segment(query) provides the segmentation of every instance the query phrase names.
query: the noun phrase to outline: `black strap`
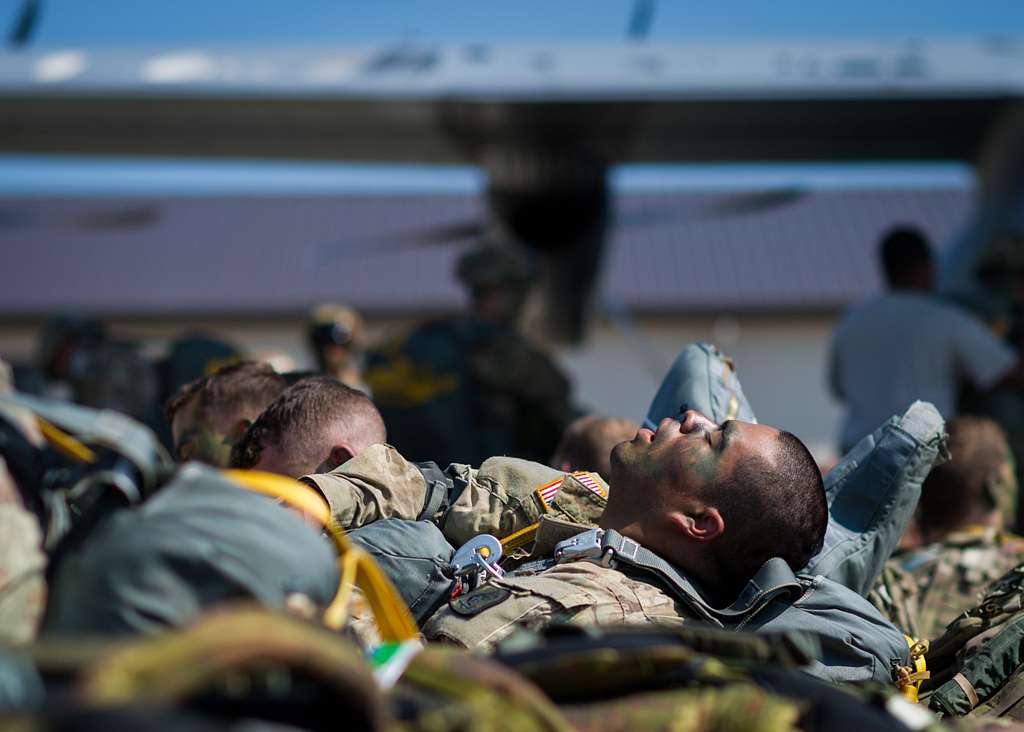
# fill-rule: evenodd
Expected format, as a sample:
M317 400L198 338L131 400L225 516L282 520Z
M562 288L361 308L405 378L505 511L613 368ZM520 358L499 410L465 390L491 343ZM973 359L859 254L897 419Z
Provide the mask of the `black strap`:
M446 510L457 498L464 486L460 486L456 492L457 482L451 478L434 462L424 462L416 464L426 483L426 493L423 507L417 518L419 520L430 520L439 512Z

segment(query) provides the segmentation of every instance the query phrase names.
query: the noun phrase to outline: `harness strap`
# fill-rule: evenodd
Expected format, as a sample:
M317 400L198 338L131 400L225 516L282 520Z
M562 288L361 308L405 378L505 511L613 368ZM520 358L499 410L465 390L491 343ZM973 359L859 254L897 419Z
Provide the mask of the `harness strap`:
M803 595L805 586L793 573L785 561L779 558L769 559L744 587L738 598L726 608L715 608L707 602L694 584L685 574L653 552L613 530L592 529L556 545L555 556L559 562L585 560L612 566L616 563L653 574L681 601L701 619L720 627L730 626L740 629L746 625L763 609L774 600L784 597L796 599Z
M347 619L353 586L362 590L378 624L383 639L392 643L418 638L418 629L408 609L393 585L367 552L354 545L331 515L327 502L319 492L306 484L266 472L246 470L226 470L225 476L247 489L277 499L317 521L329 534L337 550L340 574L339 590L324 614L324 625L335 630L342 628Z
M980 700L974 687L968 679L963 674L958 672L953 678L953 681L961 688L968 700L972 709L978 706Z
M434 462L425 462L414 465L420 472L426 484L426 493L423 507L416 520L432 520L437 513L448 508L458 497L461 490L457 492L455 483Z

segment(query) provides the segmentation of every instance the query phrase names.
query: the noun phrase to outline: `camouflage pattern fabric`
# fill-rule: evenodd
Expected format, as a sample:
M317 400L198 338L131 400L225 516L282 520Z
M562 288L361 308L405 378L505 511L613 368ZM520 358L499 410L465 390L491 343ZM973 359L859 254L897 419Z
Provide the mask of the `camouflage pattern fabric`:
M424 635L431 640L441 640L469 648L489 650L518 628L537 629L560 622L583 626L598 626L657 623L663 625L680 625L688 616L686 609L665 590L649 582L633 578L621 572L588 562L576 562L556 566L536 576L512 577L489 581L479 589L453 599L447 608L443 608L424 626Z
M548 355L515 330L466 316L426 323L405 336L368 353L364 378L388 427L389 437L404 454L416 461L434 460L443 465L453 463L479 464L492 455L512 454L544 462L552 455L563 431L573 417L569 399L570 383Z
M634 730L685 732L794 732L800 728L797 724L802 712L801 704L774 696L751 684L735 684L721 689L711 688L635 694L623 699L573 707L565 711L574 728L583 732L629 732Z
M883 573L869 597L874 605L910 636L920 639L936 639L950 623L966 610L976 605L985 588L1015 566L1024 562L1024 539L984 527L958 532L947 537L943 542L897 554L887 562Z
M490 579L472 592L455 597L426 623L422 631L429 640L437 640L486 651L520 628L539 629L558 623L589 627L632 625L678 626L693 620L693 612L650 575L580 561L556 565L539 573ZM808 668L810 673L831 681L873 680L890 683L894 664L907 665L907 641L862 598L848 589L819 577L810 581L812 586L796 604L782 602L750 621L750 629L777 633L800 629L821 634L831 641Z
M42 550L42 535L35 517L17 504L10 502L0 502L0 642L18 644L29 642L34 638L45 607L46 597L45 570L48 561Z
M415 519L429 518L439 525L450 543L457 547L480 533L489 533L504 538L536 524L542 515L550 515L581 524L596 525L605 507L608 486L598 475L589 472L583 476L563 473L541 464L510 457L496 457L486 460L478 469L465 465L451 465L443 473L443 490L449 494L436 511L429 511L428 501L432 488L419 467L402 457L394 447L375 444L330 473L305 476L302 480L316 486L329 502L333 518L346 528L355 528L383 518Z
M398 685L389 695L394 706L407 711L394 732L496 732L503 729L512 732L570 732L574 728L551 701L528 679L497 663L451 648L429 646L413 659Z

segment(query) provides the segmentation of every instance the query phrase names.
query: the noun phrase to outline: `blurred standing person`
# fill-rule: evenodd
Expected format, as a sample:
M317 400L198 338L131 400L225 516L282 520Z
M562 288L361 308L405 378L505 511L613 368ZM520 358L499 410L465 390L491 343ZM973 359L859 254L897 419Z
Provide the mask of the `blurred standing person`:
M315 307L310 315L308 330L308 340L320 372L332 376L347 386L369 393L369 389L363 379L364 322L361 316L352 308L338 304L322 304Z
M73 315L60 315L47 320L40 333L36 354L36 366L43 381L38 385L30 385L27 390L33 393L40 393L46 396L71 400L75 398L74 383L85 370L89 352L109 342L105 325L99 320Z
M552 359L518 331L520 317L536 273L527 253L511 247L484 242L459 258L455 276L470 292L470 312L428 322L368 355L366 378L389 431L390 441L412 461L432 460L440 464L461 463L477 465L493 455L510 455L545 463L550 458L572 416L569 398L570 383Z
M840 446L844 453L891 414L900 412L916 399L932 402L947 420L955 416L960 387L966 382L981 390L1024 383L1024 368L1016 352L983 326L978 320L955 305L941 301L933 293L935 272L932 251L923 234L914 228L896 228L882 239L879 253L888 291L868 302L852 307L842 318L832 338L828 381L835 395L845 403L847 411L841 431Z

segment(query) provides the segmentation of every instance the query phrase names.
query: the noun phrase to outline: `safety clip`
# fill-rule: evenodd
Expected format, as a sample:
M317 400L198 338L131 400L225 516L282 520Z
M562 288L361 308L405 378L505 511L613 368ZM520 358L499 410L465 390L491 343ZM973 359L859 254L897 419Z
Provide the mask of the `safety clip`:
M497 538L489 534L481 534L464 543L454 554L448 566L449 573L456 581L458 592L473 590L488 577L500 578L504 576L504 572L498 564L502 556L502 546Z
M554 550L554 558L558 564L577 561L590 561L607 566L613 553L611 548L603 546L602 541L604 533L603 529L592 529L557 543Z

